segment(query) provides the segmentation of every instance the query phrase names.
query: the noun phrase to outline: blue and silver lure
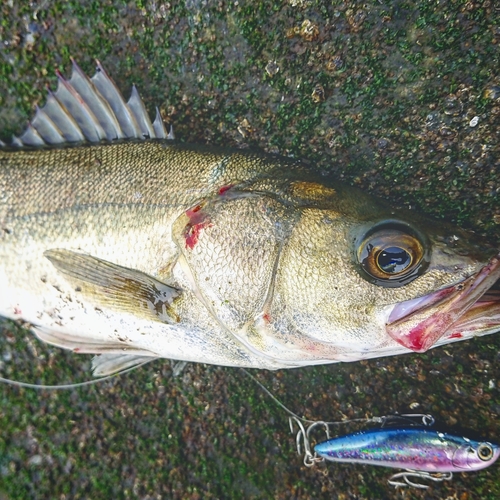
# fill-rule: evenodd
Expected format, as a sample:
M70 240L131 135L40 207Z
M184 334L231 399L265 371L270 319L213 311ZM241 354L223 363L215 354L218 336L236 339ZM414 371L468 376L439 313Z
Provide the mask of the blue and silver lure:
M311 465L324 459L331 461L367 464L406 469L406 471L393 475L388 482L395 486L404 486L408 485L420 488L427 488L424 484L411 481L410 477L439 481L451 479L453 472L468 472L480 470L493 464L500 455L500 446L490 442L480 442L465 437L437 431L426 426L375 428L329 439L328 423L317 422L305 430L301 424L296 443L300 452L300 440L303 439L305 448L305 465ZM313 455L311 451L309 441L311 429L317 425L324 425L328 439L315 445ZM405 483L396 480L403 479Z

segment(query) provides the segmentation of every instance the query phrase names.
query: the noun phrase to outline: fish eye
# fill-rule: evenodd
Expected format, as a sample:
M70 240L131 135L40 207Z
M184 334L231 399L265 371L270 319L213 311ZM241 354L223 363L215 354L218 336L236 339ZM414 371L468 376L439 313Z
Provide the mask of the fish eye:
M369 281L379 286L392 287L402 286L410 282L423 272L427 266L426 252L424 240L418 233L405 224L394 221L390 221L378 224L367 233L357 248L357 259L360 266Z
M493 456L493 449L490 444L486 443L481 443L478 448L477 450L477 454L480 459L484 461L486 461L490 460Z

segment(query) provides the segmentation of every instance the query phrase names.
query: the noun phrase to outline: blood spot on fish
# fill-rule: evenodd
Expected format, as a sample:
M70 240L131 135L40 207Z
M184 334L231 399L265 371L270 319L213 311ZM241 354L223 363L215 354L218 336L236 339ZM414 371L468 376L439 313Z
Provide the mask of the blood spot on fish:
M222 196L223 195L234 186L231 184L228 185L226 185L219 188L218 193L218 194Z
M201 210L201 205L198 205L186 211L186 214L190 219L195 216L193 215L195 214Z
M206 226L203 224L196 224L194 225L189 227L186 232L185 236L186 244L186 248L193 249L197 243L199 239L199 237L201 230Z
M424 348L424 333L422 329L418 326L410 331L409 340L409 344L402 344L410 349L416 352L423 352Z
M399 342L406 347L416 352L425 352L441 337L432 335L431 331L425 321L424 321L409 332L408 338L408 342ZM432 327L432 331L444 331L444 326L446 326L448 322L447 316L443 316L435 321Z
M449 339L456 338L462 338L463 336L460 332L456 332L448 336Z
M211 227L212 226L207 215L201 211L201 205L198 205L193 208L186 211L185 214L189 218L189 222L186 226L184 233L186 245L186 248L193 249L198 242L201 231L207 227Z
M271 317L269 313L267 312L265 312L262 317L263 319L266 323L270 323L271 321Z

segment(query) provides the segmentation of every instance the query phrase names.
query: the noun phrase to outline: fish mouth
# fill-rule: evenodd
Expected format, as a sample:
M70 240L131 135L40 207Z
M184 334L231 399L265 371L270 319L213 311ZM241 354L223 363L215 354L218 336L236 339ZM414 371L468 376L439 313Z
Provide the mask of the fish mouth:
M415 352L425 352L443 337L450 340L463 338L467 335L491 333L500 327L500 252L475 274L456 284L421 297L396 304L390 314L386 326L387 333L396 341L405 347Z

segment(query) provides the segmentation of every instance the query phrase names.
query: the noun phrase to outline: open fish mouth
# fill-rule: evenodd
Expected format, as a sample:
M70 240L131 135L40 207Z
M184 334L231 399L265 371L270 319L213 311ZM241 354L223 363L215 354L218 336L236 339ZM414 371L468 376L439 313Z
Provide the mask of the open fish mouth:
M449 339L462 338L468 335L491 333L500 328L500 290L496 290L500 277L500 253L494 257L477 273L456 284L421 297L396 304L390 314L386 327L386 331L392 338L405 347L415 352L425 352L443 337Z

